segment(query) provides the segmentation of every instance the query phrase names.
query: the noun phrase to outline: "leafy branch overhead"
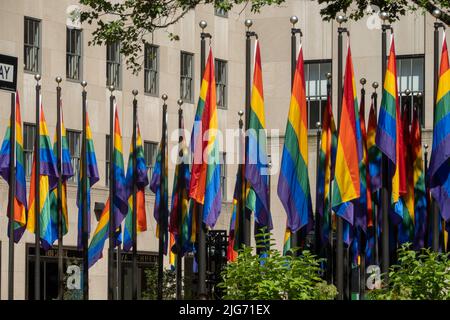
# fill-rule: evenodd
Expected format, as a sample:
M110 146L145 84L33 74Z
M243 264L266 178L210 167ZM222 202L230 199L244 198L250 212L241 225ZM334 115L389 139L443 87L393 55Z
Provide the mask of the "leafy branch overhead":
M241 11L248 7L252 12L257 13L265 6L280 5L287 0L123 0L119 1L105 0L80 0L80 4L84 6L79 14L80 21L96 26L88 45L100 45L119 41L121 45L120 49L121 53L126 59L127 68L132 70L136 75L142 68L144 45L153 41L153 31L162 30L166 31L170 40L179 40L179 36L167 31L168 27L176 23L191 10L200 5L212 4L217 8L227 11L236 6L241 5ZM431 12L438 7L442 11L441 20L448 25L450 24L450 0L316 0L321 6L320 14L325 21L333 20L337 14L345 12L349 19L357 20L374 13L367 8L377 8L388 12L391 22L398 20L405 14L419 10Z

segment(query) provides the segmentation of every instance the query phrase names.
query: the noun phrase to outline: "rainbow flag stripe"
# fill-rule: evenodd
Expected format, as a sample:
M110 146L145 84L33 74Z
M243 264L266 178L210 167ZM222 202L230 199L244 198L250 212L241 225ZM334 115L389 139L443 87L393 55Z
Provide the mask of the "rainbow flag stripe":
M308 224L308 219L312 210L308 170L308 146L307 109L305 87L303 53L302 48L300 48L293 82L288 119L285 132L285 137L278 186L278 195L287 213L287 227L293 232L297 232L299 229Z
M89 123L88 115L86 112L86 137L87 143L86 148L87 170L87 188L86 203L88 210L88 236L90 233L91 228L90 217L91 212L90 210L91 206L90 205L91 200L90 195L90 190L93 185L99 180L99 176L92 134ZM82 160L80 163L78 178L77 200L78 214L78 230L77 243L78 249L82 249L82 220L83 216L82 209L81 197L82 166Z
M401 196L406 194L406 182L403 146L403 138L399 104L398 99L396 61L394 38L392 36L391 45L387 68L385 77L383 94L382 99L376 136L376 144L382 153L386 155L390 162L390 176L392 176L391 201L395 211L403 220L403 202Z
M67 195L67 180L71 178L74 175L72 166L70 153L63 118L63 112L61 106L61 161L60 168L61 166L62 188L62 197L61 201L62 215L62 235L67 235L69 223L68 218ZM57 233L58 231L58 214L57 210L52 211L52 223ZM57 202L58 192L56 187L51 194L52 201L55 201L55 206L57 209ZM57 144L58 134L56 131L55 134L53 149L54 155L57 156ZM56 161L58 162L58 158Z
M139 127L137 124L136 155L136 165L137 169L136 178L136 183L137 191L136 196L137 218L137 234L147 230L147 226L145 204L145 187L149 184L147 172L147 167L145 162L143 145ZM128 191L128 213L125 219L125 226L123 236L123 249L128 252L132 247L133 197L133 143L131 143L126 176L126 183ZM122 239L120 239L121 243Z
M167 130L161 139L161 142L159 146L158 152L153 170L150 186L150 189L155 195L154 217L157 224L156 235L159 239L162 226L159 225L160 222L159 219L162 210L161 205L162 207L161 199L164 199L164 203L167 204L168 202L168 174L167 170L168 166L168 156L167 147L164 150L165 154L165 159L164 168L163 170L162 158L161 154L162 152L161 148L163 139L165 140L167 146ZM166 228L162 231L163 241L163 253L167 255L168 235L168 228ZM166 211L163 220L164 218L163 225L167 225L168 214ZM163 195L161 195L161 185L163 182ZM164 173L164 180L163 178Z
M367 137L366 141L367 145L367 151L369 164L370 182L370 187L372 192L378 191L381 187L381 153L376 144L375 139L377 127L377 117L372 99L369 116L367 131Z
M360 197L360 181L358 151L357 123L355 102L356 104L355 85L350 46L348 46L348 50L345 75L344 80L344 93L343 97L336 156L335 175L333 185L333 197L332 201L333 209L337 215L345 219L347 223L353 225L354 221L354 205L351 201Z
M35 157L33 160L33 166L30 184L29 205L27 226L27 230L32 233L35 233L35 221L37 214L40 222L40 232L41 244L46 251L52 246L54 241L58 238L57 230L52 223L52 211L56 210L50 196L53 189L57 188L58 174L56 159L53 153L46 123L42 103L40 109L39 143L38 147L40 156L40 171L37 179L35 169ZM39 213L35 212L35 180L39 179L40 203Z
M336 153L337 141L337 134L329 95L327 99L327 104L322 117L322 130L320 147L319 152L319 157L316 198L316 212L320 215L322 224L321 227L321 238L323 243L328 243L331 226L331 201L330 188L334 173L334 161Z
M291 248L292 248L291 243L291 232L289 228L287 227L286 226L284 240L283 251L283 255L286 256Z
M253 83L249 116L249 125L247 133L247 144L245 168L245 177L251 189L247 198L247 207L254 212L256 223L261 227L266 226L269 230L273 229L272 219L269 207L268 190L268 166L266 129L265 122L264 101L261 58L259 41L255 41L255 51L254 68ZM297 223L297 230L304 221L302 217L302 221Z
M14 209L14 213L12 222L14 225L14 240L17 244L19 242L25 230L27 217L26 183L24 165L24 156L23 145L22 126L19 96L18 92L16 92L15 115L15 173L16 179L15 184ZM0 175L9 184L10 171L9 171L11 147L10 142L11 129L9 124L6 131L0 152ZM8 201L8 216L11 204ZM9 226L8 228L8 237L9 235ZM10 219L8 223L12 223Z
M88 252L88 262L89 268L93 266L97 261L103 257L103 250L106 239L108 239L109 233L110 199L108 199L105 206L93 235L92 239L89 245Z
M214 69L214 60L211 47L210 49L203 77L200 94L197 107L196 117L201 114L201 120L194 122L194 147L193 151L194 161L191 171L191 177L189 191L189 196L198 203L203 205L203 222L213 228L220 214L221 206L220 177L219 148L217 137L218 125L216 102L216 91ZM204 155L207 159L204 163Z
M433 143L428 174L430 190L432 196L437 202L440 208L441 215L447 223L450 219L450 129L450 71L447 45L444 32L439 79L434 117Z

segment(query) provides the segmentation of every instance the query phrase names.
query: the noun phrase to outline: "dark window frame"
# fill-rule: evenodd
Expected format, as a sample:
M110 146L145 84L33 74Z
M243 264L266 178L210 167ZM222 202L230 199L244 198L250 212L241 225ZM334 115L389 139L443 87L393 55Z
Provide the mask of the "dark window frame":
M106 86L114 85L115 90L122 90L122 65L121 48L121 44L119 40L114 42L106 44ZM110 77L114 74L114 78ZM116 57L118 59L113 59ZM114 82L117 81L117 83Z
M227 18L229 17L228 13L229 12L225 10L217 7L214 7L214 12L215 16L221 17L223 18Z
M83 29L66 27L66 76L67 80L78 82L81 82L83 78ZM75 52L71 47L73 36L78 36L79 34L79 52L77 52L78 46L75 46ZM75 77L76 71L76 67L69 67L73 64L78 65L78 73ZM75 63L71 62L75 59Z
M31 177L33 158L34 154L35 144L36 124L34 123L23 122L23 143L24 161L24 165L25 175L26 179L30 179ZM31 133L32 133L30 137L29 137L27 128L30 128ZM30 142L30 146L29 147L28 142ZM29 158L26 156L30 154ZM30 164L30 166L27 165Z
M194 53L189 52L185 51L180 51L180 96L183 101L189 103L194 103L194 95L195 83L194 81L195 77L194 70L195 72L194 57ZM191 59L191 73L190 75L184 74L183 73L183 56L189 56ZM183 92L183 84L185 80L189 80L190 93L189 91L190 96L185 98L185 94Z
M152 176L153 172L153 168L154 168L158 151L159 143L154 141L146 140L145 139L143 143L144 159L146 164L148 175L149 181L151 181ZM153 149L153 159L148 159L148 149L146 148L151 145Z
M215 61L215 70L216 92L216 102L217 108L227 110L228 108L228 81L229 77L228 76L228 61L223 59L216 58ZM225 70L224 81L218 81L224 79L219 79L219 64L224 64L225 66ZM223 92L223 102L220 106L219 101L219 93ZM219 86L223 88L223 91L219 90Z
M74 175L68 180L68 182L73 183L78 183L78 178L80 166L81 152L81 137L82 131L78 130L70 129L66 129L66 133L69 151ZM71 135L74 134L78 135L78 154L75 154L72 149L73 149L71 143L70 135Z
M33 17L25 16L24 17L24 72L29 73L36 74L40 73L42 64L42 54L41 50L42 44L42 20ZM30 30L30 23L34 23L37 27L37 43L31 43L26 40L30 38L29 32ZM28 52L34 50L38 51L33 55L35 55L34 59L36 60L36 68L31 69L27 68L27 58L31 54Z
M144 94L152 96L159 96L159 73L160 65L159 67L160 59L159 55L160 47L153 44L145 44L144 51ZM156 62L150 64L155 67L155 69L148 66L150 65L148 58L148 51L146 51L150 49L155 51L155 56ZM149 90L149 83L150 79L149 78L151 73L154 73L155 83L155 89L153 93Z

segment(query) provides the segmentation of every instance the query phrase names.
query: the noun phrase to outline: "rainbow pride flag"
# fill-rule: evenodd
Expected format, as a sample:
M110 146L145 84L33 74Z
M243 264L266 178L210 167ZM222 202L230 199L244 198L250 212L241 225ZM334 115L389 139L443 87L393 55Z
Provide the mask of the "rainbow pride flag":
M413 113L413 119L411 129L411 163L412 167L411 169L413 178L414 192L414 233L413 248L417 250L424 247L426 230L427 210L427 201L425 179L422 150L421 127L419 121L418 112L417 108L414 108Z
M169 252L169 262L170 268L172 271L176 270L176 266L177 266L176 262L177 254L175 253L176 251L176 236L171 232L170 233Z
M189 209L189 190L190 178L188 152L184 135L184 123L182 118L179 139L179 149L173 184L172 197L172 205L170 215L169 231L174 234L177 241L181 241L180 245L181 249L181 256L183 257L186 252L192 252L194 243L191 242L192 234L192 213ZM181 210L181 225L179 225L179 210Z
M219 148L217 137L218 124L216 102L216 91L214 69L214 60L211 47L210 49L203 77L197 108L191 143L193 143L193 158L194 162L191 171L191 177L189 191L189 196L199 204L203 204L203 222L210 227L214 226L220 214L221 206L220 177Z
M62 196L61 200L62 226L62 235L67 235L69 223L68 218L67 195L67 180L71 178L74 175L72 166L70 153L67 140L66 131L63 120L63 116L62 105L61 108L61 159L60 166L62 182ZM58 192L58 188L55 188L51 195L52 200L56 209L56 210L52 210L52 225L58 233L58 216L59 214L57 210ZM56 130L54 140L53 151L56 158L57 156L57 145L58 133ZM56 159L57 164L59 159Z
M305 88L304 69L303 52L301 46L298 56L296 68L293 83L288 118L285 133L285 137L281 165L281 169L278 182L278 195L287 213L287 226L292 232L296 232L303 227L307 225L312 214L312 208L308 170L308 146L307 109ZM257 81L253 89L259 93ZM261 102L263 98L262 95L262 79L261 82ZM260 102L255 98L256 105Z
M344 81L343 96L336 156L335 167L335 175L333 183L333 194L332 203L333 209L337 215L343 218L348 224L353 225L354 221L354 204L352 201L360 197L360 174L359 170L357 124L356 111L357 105L355 92L356 93L351 54L350 46L348 46L348 51Z
M107 202L101 215L99 221L95 230L88 249L88 262L89 268L93 266L97 261L103 257L103 250L105 242L108 239L109 235L110 200L109 198L108 198Z
M129 194L128 185L125 178L123 154L122 143L122 138L119 121L118 110L117 105L115 106L114 131L114 139L113 143L114 149L113 148L114 158L113 164L114 176L114 183L113 220L113 230L120 230L122 223L128 212L128 204ZM120 231L116 236L117 238L120 234Z
M331 182L333 178L335 165L334 160L336 155L337 139L337 134L329 95L327 98L327 103L322 116L322 130L319 154L319 160L317 177L316 206L316 212L321 216L321 239L323 243L328 242L331 228L331 219L332 215L331 210L331 196L330 192L331 186Z
M40 104L40 120L39 133L38 150L40 157L40 171L38 175L36 174L35 163L35 157L34 155L30 185L29 202L27 228L31 233L35 233L35 219L39 218L40 228L40 236L42 247L47 251L58 237L57 228L52 227L52 216L56 214L51 212L57 209L52 205L51 196L52 191L57 187L58 179L58 173L56 159L53 153L45 119L42 103ZM39 179L39 212L35 213L35 195L36 179Z
M24 233L27 221L26 179L25 181L24 159L22 125L20 109L19 95L16 91L15 98L15 169L15 182L14 209L13 220L9 219L9 223L13 223L14 231L14 240L17 244ZM9 184L10 173L9 169L11 149L10 139L11 133L11 119L7 128L1 148L0 153L0 175ZM10 210L10 204L8 199L8 217ZM9 225L8 227L8 237L9 235Z
M234 190L233 200L232 205L232 212L230 221L229 236L228 240L227 257L228 261L236 261L240 247L241 243L240 234L240 223L242 216L244 213L240 211L241 209L239 201L242 195L244 183L243 179L244 173L244 164L239 164L238 170L236 176L236 182Z
M434 112L434 124L432 150L428 174L429 185L431 194L439 206L442 218L448 223L450 219L450 71L447 45L444 32L438 87L437 92L436 104Z
M168 204L168 162L167 139L167 130L161 138L161 143L160 143L153 171L150 185L150 189L155 195L154 217L157 223L156 234L157 238L163 237L163 253L167 255L168 235L168 230L167 226L168 216L167 208L161 207L165 204ZM162 143L165 139L166 150L161 151ZM161 226L159 218L161 214L165 216L162 217L163 221L163 226ZM165 154L165 160L163 165L162 161L162 152L166 153ZM161 184L163 184L163 193L161 196ZM164 121L168 121L165 118Z
M401 219L398 223L395 219L393 222L397 224L403 220L403 202L401 196L406 194L406 182L404 160L403 138L398 97L396 63L394 39L392 35L391 45L387 68L385 76L384 87L380 111L376 136L376 144L382 153L386 155L389 161L389 174L392 178L391 191L391 202L395 212Z
M283 246L283 255L285 255L286 256L291 248L292 248L291 241L291 236L292 234L289 228L287 227L286 226L284 239Z
M137 221L136 225L138 234L147 230L147 226L145 204L145 187L149 184L142 140L140 132L139 125L137 125L136 154L136 166L137 170L136 175L136 186L137 190L136 195ZM133 142L130 145L130 151L126 176L126 183L128 191L128 213L125 219L125 226L123 234L123 240L119 239L123 244L123 249L128 252L132 247L132 237L133 201Z
M88 236L90 233L91 228L90 217L91 212L90 210L91 206L90 205L91 201L90 194L90 190L93 185L99 180L99 176L95 152L91 129L89 124L88 113L86 113L86 151L87 173L87 188L86 201L88 216ZM78 213L78 228L77 245L78 249L82 249L82 226L83 214L81 198L82 180L82 161L80 160L79 172L78 177L77 201Z
M254 68L253 83L250 108L249 112L248 129L246 134L247 142L246 146L245 173L245 177L250 187L250 190L247 196L247 201L246 205L255 215L255 223L260 227L265 227L269 230L273 229L272 219L269 206L268 191L268 176L269 172L268 165L265 117L261 58L259 42L258 39L255 43L255 51ZM292 222L298 230L303 225L304 219L302 215L302 221ZM290 219L300 219L300 217L290 217ZM280 188L288 188L282 186Z

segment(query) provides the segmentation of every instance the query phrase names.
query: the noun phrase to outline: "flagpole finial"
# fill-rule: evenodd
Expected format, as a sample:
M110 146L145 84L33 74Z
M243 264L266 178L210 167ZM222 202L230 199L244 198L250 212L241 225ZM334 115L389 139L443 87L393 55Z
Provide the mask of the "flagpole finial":
M37 82L39 82L41 79L41 75L39 74L35 74L35 76L34 77Z
M423 94L422 92L418 92L417 95L418 98L422 98Z
M59 85L62 81L62 78L59 76L58 75L55 79L56 83L57 81L58 87Z
M294 15L290 17L290 22L293 26L294 29L295 27L295 25L299 20L297 16Z
M177 103L181 109L182 103L183 105L183 100L181 99L179 99L178 98Z
M425 151L426 150L428 149L428 144L424 144Z
M132 92L132 93L135 98L138 94L138 90L137 89L133 89Z
M84 89L87 85L87 82L83 80L81 83L81 85Z
M375 91L379 86L378 81L377 83L376 81L372 83L372 87L373 87Z
M321 128L321 122L317 121L319 122L316 122L316 127L319 131Z
M252 26L253 22L251 19L246 19L244 23L247 28L248 29Z
M168 99L168 98L167 94L163 94L162 97L161 97L164 102Z
M366 79L365 78L361 78L360 81L360 83L363 87L366 83Z
M383 22L383 24L389 20L389 13L385 11L381 11L380 13L379 11L379 17Z
M202 30L202 33L203 31L207 26L207 22L205 20L201 20L199 23L199 25Z
M238 111L238 116L241 117L244 115L244 112L241 110Z
M347 21L347 19L345 15L341 14L339 14L336 18L337 23L340 25L345 22Z
M409 89L406 89L404 92L405 95L408 96L412 93L411 92Z
M433 18L434 16L437 20L438 19L440 18L442 13L440 9L436 8L432 11Z
M331 72L327 72L326 74L326 78L329 80L333 79L332 78L332 73Z
M109 85L111 86L108 86L108 88L111 93L112 94L114 90L115 89L113 85Z

